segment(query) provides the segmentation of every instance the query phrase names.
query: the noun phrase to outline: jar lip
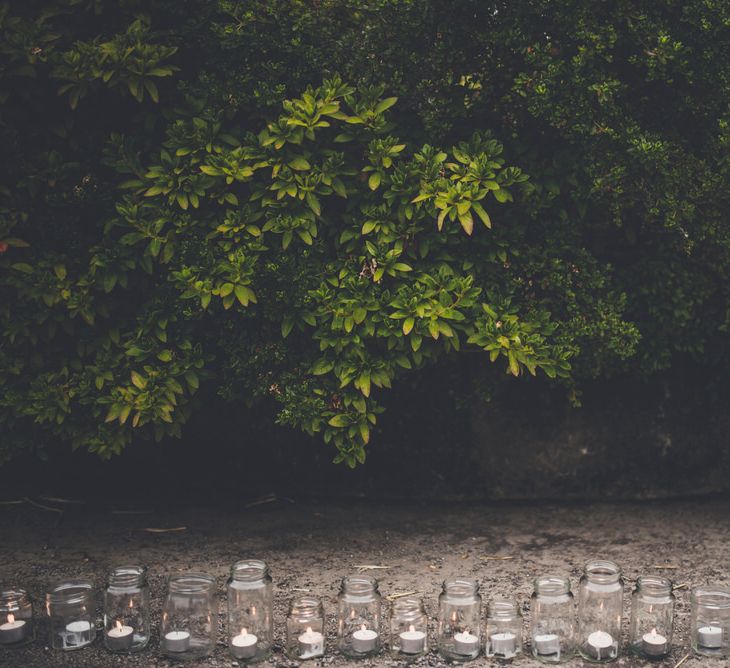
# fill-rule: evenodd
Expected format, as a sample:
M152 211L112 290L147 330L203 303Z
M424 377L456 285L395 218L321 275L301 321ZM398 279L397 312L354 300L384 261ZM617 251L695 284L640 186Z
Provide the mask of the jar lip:
M692 590L692 600L700 604L704 607L719 609L730 609L730 588L722 586L705 585L696 587Z
M349 594L358 595L365 595L377 592L378 588L378 582L373 576L357 574L343 577L341 584L342 591Z
M316 618L323 615L323 606L321 601L318 597L310 595L299 596L292 598L289 607L289 614L296 616L305 616L309 618Z
M423 608L423 603L420 598L412 597L402 597L392 602L392 609L394 613L405 614L405 613L416 612L421 613Z
M143 565L122 565L114 568L109 572L108 581L110 587L131 587L143 585L146 581L148 568Z
M0 585L0 601L7 602L15 599L20 600L29 598L27 590L23 588L4 585Z
M565 575L553 574L547 574L536 577L533 582L535 591L540 594L555 595L565 594L571 591L571 585L569 577Z
M673 586L672 581L668 578L660 576L648 575L642 575L637 578L636 583L637 589L648 594L663 595L671 593Z
M215 578L209 574L198 572L190 572L186 573L173 574L168 576L168 586L169 590L180 593L198 593L209 590L215 586Z
M600 583L612 583L618 581L621 576L621 570L619 566L613 562L608 560L592 560L586 563L584 570L586 576L593 581Z
M489 615L497 617L512 617L516 615L518 611L518 606L515 599L506 597L498 597L491 600L489 604Z
M46 601L53 604L62 603L74 604L84 602L94 590L94 584L92 580L81 578L59 581L52 585L50 589L46 594Z
M268 575L269 571L267 564L263 560L255 559L246 559L235 562L231 567L231 574L234 579L242 581L255 581L263 579Z
M448 578L444 580L442 585L443 591L452 596L461 597L466 597L475 595L478 591L479 585L475 579L459 576Z

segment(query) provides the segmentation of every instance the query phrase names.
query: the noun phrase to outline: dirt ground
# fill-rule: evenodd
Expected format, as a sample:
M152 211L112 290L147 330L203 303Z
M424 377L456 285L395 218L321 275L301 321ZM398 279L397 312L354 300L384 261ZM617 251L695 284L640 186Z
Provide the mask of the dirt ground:
M275 583L276 648L270 665L292 667L281 651L286 606L295 589L306 589L326 600L330 643L325 659L309 667L352 665L333 650L335 598L341 578L363 565L388 566L375 572L383 595L414 591L423 596L432 618L441 583L446 576L462 574L477 578L485 601L495 595L514 595L521 601L527 624L532 580L538 573L568 572L575 586L585 561L597 557L612 559L622 566L626 582L626 616L632 582L639 574L660 573L671 576L677 586L675 645L670 658L654 665L673 668L688 652L689 588L707 582L730 584L730 502L715 500L640 505L636 504L580 506L540 505L462 506L308 502L302 504L287 500L248 506L244 503L188 510L154 510L137 514L120 514L121 506L99 507L43 502L65 510L60 514L26 504L0 505L0 581L26 587L39 602L49 582L68 576L93 576L101 589L108 569L120 563L143 563L149 566L153 608L153 640L150 647L140 655L120 657L106 653L99 640L89 648L69 653L50 651L42 634L28 647L0 651L2 668L117 667L158 667L175 665L159 655L156 634L166 574L202 569L218 577L221 612L224 608L224 585L230 564L243 557L260 557L269 564ZM189 666L232 666L225 646L222 616L215 655ZM681 665L685 668L721 666L727 662L691 656ZM398 665L386 653L361 663L361 667ZM418 666L440 666L444 664L434 652L420 660ZM646 664L624 654L614 665L629 667ZM184 532L150 533L143 529L185 527ZM514 663L540 665L524 655ZM491 665L482 656L471 666Z

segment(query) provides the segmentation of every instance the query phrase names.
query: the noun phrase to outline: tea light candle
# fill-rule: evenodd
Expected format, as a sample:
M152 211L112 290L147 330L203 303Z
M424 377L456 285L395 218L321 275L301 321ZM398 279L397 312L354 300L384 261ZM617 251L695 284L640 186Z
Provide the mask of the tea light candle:
M242 659L252 658L255 657L257 652L258 638L255 634L249 633L244 627L239 634L232 638L231 643L232 654L237 658Z
M106 645L109 650L116 651L122 651L130 649L133 643L133 634L134 630L132 626L123 625L121 621L117 620L116 622L116 626L108 631L106 635Z
M25 620L16 620L14 615L11 613L7 615L7 622L0 625L0 643L5 644L10 644L19 642L25 638L29 628Z
M190 644L190 633L185 631L172 631L165 634L164 639L164 646L166 651L176 653L180 653L188 651Z
M611 634L603 631L595 631L588 636L587 640L589 652L598 659L607 658L610 653L606 651L613 647L614 643L614 640Z
M322 633L315 631L313 631L311 627L307 627L307 630L298 637L299 647L299 658L304 659L323 655L324 651L324 637Z
M697 632L698 636L698 644L707 649L717 649L722 648L723 642L723 632L722 628L718 626L710 625L698 628Z
M92 639L92 626L90 622L86 620L77 620L66 625L66 635L65 642L67 646L79 646L90 643Z
M658 633L654 627L651 632L647 633L642 636L642 648L645 654L653 656L661 656L667 653L668 649L668 645L667 638L661 634Z
M493 654L497 654L505 656L510 656L514 654L516 649L516 634L509 632L500 632L490 635L490 641L491 651Z
M537 653L541 655L550 655L559 653L560 649L560 637L556 634L538 634L533 637L533 642Z
M478 651L479 641L478 637L468 631L454 633L453 640L454 638L454 650L457 654L470 655L477 651Z
M407 654L419 654L424 650L425 646L426 634L421 631L417 631L413 625L410 625L408 631L401 632L399 635L400 641L400 652Z
M357 652L363 653L370 652L376 649L378 634L376 631L367 628L365 624L363 624L360 629L352 633L352 649Z

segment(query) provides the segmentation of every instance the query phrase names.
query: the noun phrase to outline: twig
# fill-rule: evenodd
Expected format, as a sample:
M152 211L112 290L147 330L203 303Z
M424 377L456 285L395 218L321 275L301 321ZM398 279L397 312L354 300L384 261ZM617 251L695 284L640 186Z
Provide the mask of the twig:
M673 587L674 592L675 591L681 589L687 588L690 585L687 583L682 583L684 584L677 585Z
M245 504L244 508L250 508L261 505L275 502L279 500L276 494L271 493L255 499Z
M300 592L304 592L306 593L311 592L311 589L305 588L292 588L291 592L292 591Z
M26 496L25 501L38 508L48 511L62 514L64 512L63 509L56 508L49 506L45 505L35 501Z
M691 654L692 653L688 653L683 657L675 664L673 668L678 668L690 658Z
M410 592L394 593L390 594L385 597L387 600L391 602L396 600L402 598L413 595L419 593L415 591L408 591Z
M145 528L141 530L149 533L162 533L179 532L186 531L188 527L184 527L162 528Z
M389 569L389 566L371 565L357 565L354 567L358 570L359 574L369 570L382 570Z
M679 569L679 566L673 565L655 565L651 567L655 569L670 570L675 570Z
M0 505L17 505L22 504L26 502L25 499L20 499L18 500L17 500L0 501Z
M41 495L43 496L39 496L40 499L51 502L65 504L81 504L84 502L81 500L72 500L63 498Z
M506 555L483 555L478 558L485 560L492 560L496 561L511 560L515 558L514 556Z

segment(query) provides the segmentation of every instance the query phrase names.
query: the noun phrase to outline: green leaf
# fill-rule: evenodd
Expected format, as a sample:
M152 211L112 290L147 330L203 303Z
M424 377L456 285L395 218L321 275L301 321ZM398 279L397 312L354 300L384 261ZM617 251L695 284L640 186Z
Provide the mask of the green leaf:
M11 266L12 268L23 273L30 274L34 271L32 266L26 263L16 263Z
M377 104L375 108L375 113L382 113L393 106L398 101L398 97L390 97L384 99Z
M407 336L411 332L413 328L415 323L415 319L413 317L409 317L404 320L402 328L403 334Z
M286 338L291 332L294 326L295 322L292 316L286 315L282 321L281 328L281 333L283 338Z
M379 172L375 172L370 175L368 180L368 184L371 190L376 190L379 186L381 182L381 176Z
M323 375L330 372L334 367L334 363L330 361L323 358L323 359L318 360L312 368L311 373L318 376Z
M66 267L62 264L56 264L54 267L54 272L60 280L64 280L67 276L67 272Z
M472 204L472 208L476 213L485 225L486 227L491 229L491 219L486 211L479 202L473 201Z
M309 170L311 167L309 162L302 156L298 156L291 160L288 164L291 168L298 171L302 171Z
M459 220L463 228L468 235L472 235L474 224L473 218L470 212L468 212L464 214L459 214Z
M137 371L131 370L131 378L132 382L137 388L141 390L145 389L147 382Z
M335 427L344 427L348 426L350 422L348 416L344 414L338 414L331 418L328 422L329 425Z

